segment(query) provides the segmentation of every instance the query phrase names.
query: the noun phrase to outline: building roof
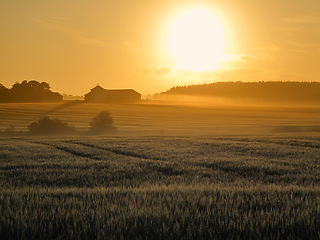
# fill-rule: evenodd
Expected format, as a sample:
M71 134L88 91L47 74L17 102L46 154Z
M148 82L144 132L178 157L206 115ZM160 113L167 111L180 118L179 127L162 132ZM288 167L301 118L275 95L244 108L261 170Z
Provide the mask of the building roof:
M85 95L85 96L94 92L104 92L121 93L128 92L129 94L129 92L141 95L141 94L136 91L132 89L105 89L99 85L95 86L97 87L92 88L90 92L86 94Z
M132 89L107 89L108 92L133 92L137 94L139 94L142 95L136 91Z
M97 86L91 89L91 91L102 90L107 90L105 89L99 85L97 85Z

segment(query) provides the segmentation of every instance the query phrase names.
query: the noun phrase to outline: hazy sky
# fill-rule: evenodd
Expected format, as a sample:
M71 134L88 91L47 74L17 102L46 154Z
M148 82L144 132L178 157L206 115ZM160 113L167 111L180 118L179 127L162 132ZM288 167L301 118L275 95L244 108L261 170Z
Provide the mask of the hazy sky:
M30 80L47 81L55 92L83 95L98 84L106 88L133 88L143 94L161 92L173 86L224 81L320 81L320 0L215 0L207 1L167 0L12 0L0 0L0 82L9 88L15 81ZM168 35L173 22L185 12L196 8L207 9L213 13L221 24L224 34L223 56L213 70L199 71L180 69L176 60L168 48Z

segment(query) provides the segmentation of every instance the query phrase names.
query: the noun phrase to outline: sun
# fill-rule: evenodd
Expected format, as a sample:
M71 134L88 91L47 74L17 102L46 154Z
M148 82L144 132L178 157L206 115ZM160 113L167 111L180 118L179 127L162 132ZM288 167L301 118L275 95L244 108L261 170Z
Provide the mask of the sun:
M224 31L222 25L212 11L202 8L194 8L180 14L171 24L168 35L167 45L176 63L178 68L186 70L201 71L207 71L216 69L218 63L223 59L224 39Z

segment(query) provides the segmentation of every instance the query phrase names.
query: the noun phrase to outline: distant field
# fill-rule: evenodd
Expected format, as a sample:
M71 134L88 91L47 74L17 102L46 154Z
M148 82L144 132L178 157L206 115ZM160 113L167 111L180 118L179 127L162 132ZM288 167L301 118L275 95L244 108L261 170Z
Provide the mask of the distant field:
M0 210L1 214L0 227L1 239L175 239L312 239L320 239L320 136L262 136L242 135L230 136L213 136L197 136L91 137L69 137L39 138L28 137L0 138Z
M88 130L92 118L100 112L106 110L110 112L115 121L115 125L119 130L119 134L124 135L192 135L215 134L267 134L277 129L283 132L311 132L312 134L320 132L320 107L312 106L290 106L282 107L258 106L209 105L205 106L169 105L165 105L155 102L133 105L87 104L74 104L70 102L63 103L14 103L0 104L0 130L5 130L9 125L14 125L17 130L27 130L27 125L45 115L58 118L81 130Z

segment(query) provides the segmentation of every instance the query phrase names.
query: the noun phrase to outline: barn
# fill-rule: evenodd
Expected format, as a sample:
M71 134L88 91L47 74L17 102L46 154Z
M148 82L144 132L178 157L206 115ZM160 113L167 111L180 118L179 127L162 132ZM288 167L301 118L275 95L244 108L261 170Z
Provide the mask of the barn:
M96 87L92 89L89 93L85 94L85 100L86 102L97 103L133 103L141 101L141 94L132 89L105 89L98 85Z

